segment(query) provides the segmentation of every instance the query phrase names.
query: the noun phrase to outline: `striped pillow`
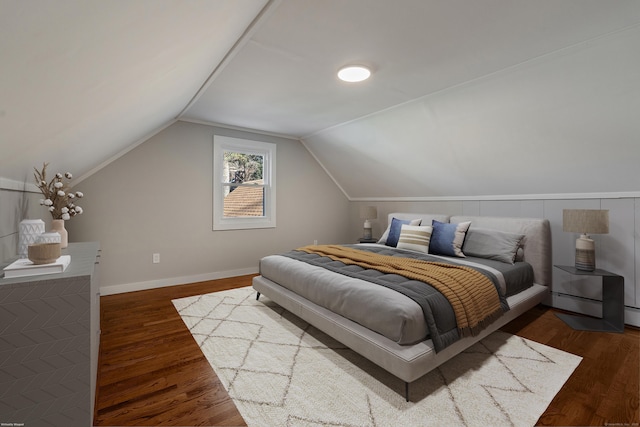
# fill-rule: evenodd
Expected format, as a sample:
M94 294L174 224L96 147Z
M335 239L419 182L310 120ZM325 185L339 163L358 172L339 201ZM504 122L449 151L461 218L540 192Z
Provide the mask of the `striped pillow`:
M412 250L425 253L428 253L431 235L433 230L433 226L415 226L403 224L401 230L397 245L397 248Z

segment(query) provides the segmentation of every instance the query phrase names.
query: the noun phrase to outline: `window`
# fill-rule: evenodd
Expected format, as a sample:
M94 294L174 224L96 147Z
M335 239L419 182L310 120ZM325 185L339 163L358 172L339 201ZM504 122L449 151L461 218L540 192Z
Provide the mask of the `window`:
M276 144L214 135L214 142L213 171L214 175L213 186L213 230L221 230L263 228L271 228L276 226L275 203L275 168Z

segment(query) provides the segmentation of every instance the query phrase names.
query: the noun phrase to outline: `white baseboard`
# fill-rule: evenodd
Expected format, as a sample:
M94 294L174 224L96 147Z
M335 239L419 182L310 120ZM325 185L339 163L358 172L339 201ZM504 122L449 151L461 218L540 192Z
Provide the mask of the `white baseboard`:
M602 317L602 303L599 301L554 292L552 295L552 306L557 308L591 316L598 317ZM637 327L640 327L640 308L625 306L625 324Z
M176 277L141 282L104 286L99 287L101 296L111 295L170 286L200 282L204 281L221 279L258 273L258 267L252 268L234 270L208 273L190 276Z

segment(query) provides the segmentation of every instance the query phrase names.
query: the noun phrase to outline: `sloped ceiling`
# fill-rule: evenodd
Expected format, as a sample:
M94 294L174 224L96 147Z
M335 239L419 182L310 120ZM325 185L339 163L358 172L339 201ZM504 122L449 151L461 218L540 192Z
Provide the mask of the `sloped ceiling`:
M301 137L492 73L637 23L640 18L640 3L636 1L564 0L399 0L284 0L190 108L181 118L223 123ZM374 76L364 84L348 84L337 80L336 72L342 66L353 62L371 65Z
M581 70L580 52L604 54L611 45L618 52L592 61L618 60L638 51L637 29L640 24L640 3L636 0L270 0L134 0L123 2L84 0L0 0L0 54L4 65L0 78L0 177L18 181L30 178L31 168L44 160L82 176L176 120L236 126L301 139L351 198L549 192L549 181L538 187L527 177L528 186L505 185L504 174L481 172L460 159L472 151L476 163L499 157L510 167L504 173L539 174L540 167L518 165L517 153L545 138L543 150L523 150L527 154L545 151L531 160L551 157L559 141L564 164L575 153L585 154L583 136L593 134L591 129L557 139L534 133L519 146L510 144L514 136L527 131L522 114L512 118L515 125L498 138L477 123L483 121L493 128L514 103L512 91L522 89L515 110L530 111L539 125L560 134L583 123L566 113L577 102L593 103L599 92L584 94L591 79L603 79L598 68L594 74L577 76L580 84L567 90L574 95L559 107L565 128L537 115L550 99L536 96L539 91L561 90L572 78L553 80L558 70ZM610 150L637 150L638 130L625 107L617 117L605 120L608 129L625 124ZM339 66L354 62L371 65L373 77L363 84L344 84L334 76ZM395 165L384 174L370 173L403 158L389 153L417 152L423 161L440 148L441 155L426 174L424 164ZM637 58L612 67L627 66L626 74L607 71L607 79L619 77L624 84L638 82ZM635 106L638 93L622 84L610 91L624 92L623 107ZM576 182L556 191L583 191L582 174L577 174ZM596 165L603 154L597 150L581 164ZM453 170L456 177L445 182L434 178ZM563 164L556 161L551 179L555 181ZM599 110L579 111L590 121ZM532 79L539 65L546 80ZM615 171L621 176L630 171L630 163ZM605 184L592 191L612 191ZM492 140L500 142L493 149L486 144ZM598 141L587 138L589 148Z
M17 181L32 180L33 167L49 161L56 172L70 170L79 177L173 121L192 98L266 4L266 0L142 0L120 1L88 0L0 0L0 177Z

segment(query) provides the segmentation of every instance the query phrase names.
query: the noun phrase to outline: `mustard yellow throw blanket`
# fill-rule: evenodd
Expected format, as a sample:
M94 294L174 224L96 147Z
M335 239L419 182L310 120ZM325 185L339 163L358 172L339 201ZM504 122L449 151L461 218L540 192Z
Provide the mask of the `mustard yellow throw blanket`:
M338 245L314 245L299 248L296 250L328 257L346 264L354 264L364 268L373 269L386 273L395 274L411 279L425 282L435 288L447 298L453 308L457 323L458 332L461 337L477 335L484 328L503 314L497 289L490 279L478 271L468 267L438 262L433 262L410 258L383 255Z

